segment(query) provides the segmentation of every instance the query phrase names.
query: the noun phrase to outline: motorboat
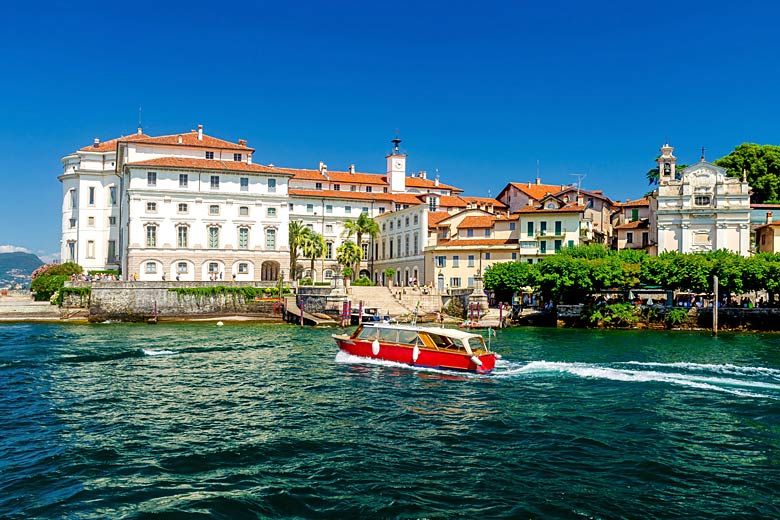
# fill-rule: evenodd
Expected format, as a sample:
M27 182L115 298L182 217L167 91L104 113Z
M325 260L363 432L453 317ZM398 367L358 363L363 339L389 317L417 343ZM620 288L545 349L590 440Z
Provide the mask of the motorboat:
M389 315L383 316L381 314L379 308L373 307L363 307L361 315L361 310L352 308L350 315L350 323L353 325L357 325L361 323L370 323L382 321L390 321Z
M482 373L491 372L499 355L491 352L481 335L455 329L384 323L363 323L350 335L332 335L341 351L358 357L396 362L421 367Z

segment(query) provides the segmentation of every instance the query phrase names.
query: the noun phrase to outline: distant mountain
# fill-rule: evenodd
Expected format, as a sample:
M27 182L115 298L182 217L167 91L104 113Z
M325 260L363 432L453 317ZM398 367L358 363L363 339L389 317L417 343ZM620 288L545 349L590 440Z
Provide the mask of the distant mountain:
M30 283L30 276L35 269L44 264L35 254L20 252L12 252L10 253L0 253L0 287L14 286L19 285L23 287L28 287Z

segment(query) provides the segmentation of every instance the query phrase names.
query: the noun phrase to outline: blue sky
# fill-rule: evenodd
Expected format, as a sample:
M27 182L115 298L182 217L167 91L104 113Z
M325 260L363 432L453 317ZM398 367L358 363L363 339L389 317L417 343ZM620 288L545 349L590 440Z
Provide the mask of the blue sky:
M0 22L0 53L4 72L0 87L0 142L3 146L0 246L22 247L45 255L60 250L60 158L99 137L102 141L135 131L141 105L144 132L157 135L186 131L202 123L207 134L231 140L245 137L256 150L255 162L313 169L321 159L332 169L345 169L353 162L359 171L382 173L395 129L399 129L410 170L440 171L442 181L479 196L496 195L508 182L533 180L538 160L543 183L571 183L575 173L584 174L583 188L602 189L615 200L638 197L649 191L645 177L665 139L675 146L680 162L694 162L706 146L708 159L719 158L743 142L780 144L780 41L777 37L778 4L748 1L740 2L445 2L269 2L250 4L140 2L66 3L30 2L6 7Z

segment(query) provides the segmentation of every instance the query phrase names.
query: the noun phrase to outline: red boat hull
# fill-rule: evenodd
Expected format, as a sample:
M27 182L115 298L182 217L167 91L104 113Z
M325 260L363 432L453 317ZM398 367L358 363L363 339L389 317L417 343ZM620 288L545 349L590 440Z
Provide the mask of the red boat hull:
M492 371L495 365L496 355L491 353L478 356L482 366L475 364L470 355L444 351L420 348L417 360L413 360L414 347L401 345L380 343L379 353L375 355L372 350L372 342L348 338L350 339L336 337L335 339L341 351L355 356L373 359L379 359L407 364L412 366L479 373L488 373Z

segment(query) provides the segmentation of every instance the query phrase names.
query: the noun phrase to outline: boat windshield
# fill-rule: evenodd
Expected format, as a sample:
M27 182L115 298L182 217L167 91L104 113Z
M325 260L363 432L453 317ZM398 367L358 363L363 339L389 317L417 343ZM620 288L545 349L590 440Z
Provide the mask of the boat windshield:
M487 350L485 343L484 338L480 337L470 337L467 341L472 351L481 350Z
M446 349L462 349L463 347L458 342L454 342L452 338L445 336L431 333L429 335L431 339L434 343L436 347Z
M357 334L357 338L362 339L373 339L377 337L377 329L370 327L365 327Z

